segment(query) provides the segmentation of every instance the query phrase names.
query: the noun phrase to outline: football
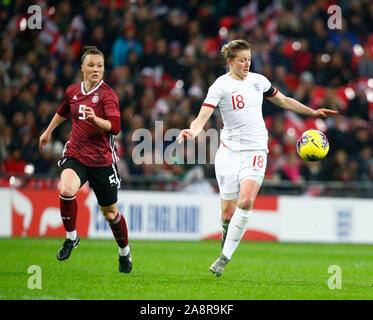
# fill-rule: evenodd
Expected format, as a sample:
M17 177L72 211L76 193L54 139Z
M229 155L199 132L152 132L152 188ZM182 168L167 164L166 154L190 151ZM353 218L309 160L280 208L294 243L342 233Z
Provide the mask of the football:
M299 138L297 142L297 151L301 158L305 160L312 161L318 161L324 158L327 154L329 150L329 143L327 138L325 134L317 130L308 130L303 133Z

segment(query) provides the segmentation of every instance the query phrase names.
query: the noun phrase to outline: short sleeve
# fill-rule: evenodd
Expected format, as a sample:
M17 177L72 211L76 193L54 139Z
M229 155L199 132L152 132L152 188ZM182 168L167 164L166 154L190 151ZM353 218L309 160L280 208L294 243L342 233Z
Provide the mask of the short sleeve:
M103 105L106 118L107 117L116 117L120 118L119 99L117 95L114 91L109 91L105 96L103 100Z
M212 108L216 109L222 97L222 91L219 87L216 82L209 88L209 89L206 97L202 105L203 106L211 107Z
M64 118L68 118L71 112L70 105L69 106L70 92L71 91L70 88L72 87L68 87L65 91L63 103L61 105L58 109L57 112L60 116Z
M264 76L262 76L263 90L264 93L268 91L271 87L272 86L270 81Z
M265 98L269 98L272 97L276 95L278 91L276 88L272 87L271 82L264 76L262 76L263 86L263 95Z

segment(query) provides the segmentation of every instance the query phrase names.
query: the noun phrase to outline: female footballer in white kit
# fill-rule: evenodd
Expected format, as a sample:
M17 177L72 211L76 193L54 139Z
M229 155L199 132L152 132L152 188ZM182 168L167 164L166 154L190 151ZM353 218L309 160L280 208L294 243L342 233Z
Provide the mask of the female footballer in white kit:
M216 261L211 265L210 270L219 277L230 260L248 226L254 202L263 181L266 167L268 148L268 134L262 114L263 96L275 104L285 109L311 117L324 118L336 114L336 111L325 109L314 110L289 97L285 96L272 86L268 79L264 76L256 73L249 72L251 61L251 45L244 40L234 40L223 46L221 51L229 67L229 72L219 77L210 87L197 118L191 124L189 129L183 129L178 136L178 142L194 139L202 130L204 126L216 108L220 109L224 125L220 138L221 142L215 158L215 172L219 187L221 201L223 234L222 235L222 252Z

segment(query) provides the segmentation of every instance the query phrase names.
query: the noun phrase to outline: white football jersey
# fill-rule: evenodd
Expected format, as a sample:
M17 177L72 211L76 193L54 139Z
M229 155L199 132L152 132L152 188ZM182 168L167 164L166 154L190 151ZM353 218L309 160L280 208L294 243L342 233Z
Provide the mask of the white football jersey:
M202 105L214 108L219 107L224 125L220 138L223 144L233 151L250 150L264 150L268 152L268 134L263 117L262 113L263 93L268 91L271 87L271 83L265 76L255 73L249 72L245 80L242 81L234 79L227 74L221 76L210 86L207 96ZM276 91L270 96L273 96L278 92Z

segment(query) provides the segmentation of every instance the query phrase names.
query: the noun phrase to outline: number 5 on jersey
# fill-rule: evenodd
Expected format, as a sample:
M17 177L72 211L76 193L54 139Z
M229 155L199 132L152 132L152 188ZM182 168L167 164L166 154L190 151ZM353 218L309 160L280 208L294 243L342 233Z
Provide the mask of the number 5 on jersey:
M236 108L240 109L244 108L245 104L243 100L243 96L239 94L235 96L233 94L232 97L233 109L236 110Z
M84 111L84 107L85 109L86 105L79 105L79 114L83 114L81 115L80 115L78 119L83 120L87 119L86 118L86 113Z

